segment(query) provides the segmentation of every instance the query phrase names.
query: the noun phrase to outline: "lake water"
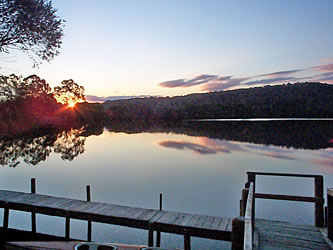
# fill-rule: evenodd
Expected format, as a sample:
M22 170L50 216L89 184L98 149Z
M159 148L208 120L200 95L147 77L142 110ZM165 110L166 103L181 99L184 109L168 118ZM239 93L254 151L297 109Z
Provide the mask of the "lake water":
M219 216L234 217L239 216L239 202L246 178L246 171L256 171L319 174L324 176L325 189L333 185L333 121L277 121L199 122L189 121L167 126L143 123L129 124L109 124L104 128L97 128L93 131L85 131L77 129L53 135L0 140L0 164L2 165L0 179L0 189L5 189L26 192L30 192L30 178L37 178L37 193L71 198L86 199L85 187L88 183L91 187L92 200L146 208L158 208L159 194L163 193L163 209L167 210ZM314 204L280 201L256 200L256 217L310 224L314 223ZM270 177L257 177L257 192L313 196L314 192L313 179ZM147 231L115 226L93 223L93 241L137 244L147 244ZM64 219L37 214L37 232L64 235ZM22 212L11 212L9 227L30 230L30 215ZM221 249L230 247L230 243L192 238L193 249ZM71 220L71 237L86 239L87 222ZM183 247L183 237L175 235L162 234L162 247Z

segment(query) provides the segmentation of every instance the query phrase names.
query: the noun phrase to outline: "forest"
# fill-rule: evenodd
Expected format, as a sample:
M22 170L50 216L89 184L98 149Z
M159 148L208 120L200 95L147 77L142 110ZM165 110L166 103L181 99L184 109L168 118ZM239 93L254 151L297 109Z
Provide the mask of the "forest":
M313 82L291 84L259 87L253 88L214 92L172 97L162 97L140 98L126 100L108 101L104 103L105 116L108 121L135 121L142 120L156 122L164 122L177 121L191 119L211 119L234 118L333 118L333 86L328 84Z

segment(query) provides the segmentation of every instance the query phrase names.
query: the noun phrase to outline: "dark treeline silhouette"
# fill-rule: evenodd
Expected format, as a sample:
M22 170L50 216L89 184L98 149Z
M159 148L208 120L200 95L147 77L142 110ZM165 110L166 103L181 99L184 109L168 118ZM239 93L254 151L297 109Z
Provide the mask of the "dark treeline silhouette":
M104 112L102 104L77 103L74 107L69 107L68 104L75 104L76 101L85 101L84 88L76 83L72 80L64 80L61 87L55 87L53 91L47 82L35 75L24 78L12 74L9 76L0 75L0 135L15 135L29 133L34 133L38 130L51 130L68 129L72 127L76 127L88 125L93 126L98 126L103 120Z
M293 118L297 117L316 118L333 117L333 85L319 83L307 82L305 83L299 83L283 85L259 87L255 88L216 92L200 94L192 94L184 96L170 97L139 98L127 100L107 101L104 106L107 119L111 121L136 121L138 120L163 121L191 119L238 118Z
M136 133L146 132L153 133L170 133L183 134L191 136L206 137L213 139L218 139L225 140L277 146L299 149L321 149L333 146L333 121L318 121L279 121L237 122L185 121L181 122L170 123L166 126L163 122L159 124L148 121L132 122L111 122L106 126L108 130L113 132Z
M97 126L93 128L91 127L72 128L67 130L50 132L50 131L37 130L33 133L26 135L14 137L8 135L0 137L0 165L4 166L15 167L23 161L31 165L36 165L42 161L46 160L52 152L56 153L61 155L61 159L70 161L72 160L85 151L85 138L91 135L98 135L103 133L103 126Z

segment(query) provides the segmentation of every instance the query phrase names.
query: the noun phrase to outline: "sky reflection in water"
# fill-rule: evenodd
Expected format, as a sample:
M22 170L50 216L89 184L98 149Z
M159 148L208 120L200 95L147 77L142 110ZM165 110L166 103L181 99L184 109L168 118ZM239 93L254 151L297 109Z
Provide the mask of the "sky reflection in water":
M251 143L204 136L194 136L172 133L154 133L148 132L136 133L114 132L106 130L101 135L81 136L62 135L54 142L55 148L48 153L48 158L34 165L24 160L13 169L4 164L1 169L0 188L29 192L30 178L35 177L37 181L37 193L81 199L85 199L85 185L90 184L92 189L92 200L148 208L157 208L159 193L164 194L164 209L183 212L232 217L238 216L241 191L246 179L246 171L263 171L320 174L324 175L325 187L333 185L333 151L332 147L313 150ZM285 220L300 223L313 223L313 204L258 200L256 207L257 217ZM313 195L313 180L290 178L258 177L257 192L267 192L300 195ZM146 244L147 236L146 231L94 224L93 231L93 240ZM39 215L38 220L38 231L62 235L64 228L63 220ZM10 220L10 226L30 229L29 214L13 213ZM182 239L177 236L162 235L162 245L172 247L182 247ZM73 236L86 239L86 223L76 221L72 224ZM228 245L223 243L197 239L194 244L197 249L205 247L219 247ZM68 155L69 150L74 157L64 161L62 155ZM52 221L54 228L48 227Z

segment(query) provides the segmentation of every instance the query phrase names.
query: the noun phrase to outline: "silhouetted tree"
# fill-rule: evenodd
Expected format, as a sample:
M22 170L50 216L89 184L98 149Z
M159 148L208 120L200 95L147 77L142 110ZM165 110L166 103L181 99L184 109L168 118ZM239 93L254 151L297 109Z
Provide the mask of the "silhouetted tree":
M62 29L64 21L55 14L57 10L53 8L51 1L47 0L0 0L0 52L9 53L10 49L15 49L25 52L33 60L34 66L36 66L41 63L41 60L51 61L59 53L59 49L61 48L63 33Z
M63 104L67 104L79 102L82 102L86 100L84 93L85 90L83 86L81 86L76 83L71 79L67 80L65 80L61 82L62 86L58 86L54 88L54 90L53 94L57 101Z

